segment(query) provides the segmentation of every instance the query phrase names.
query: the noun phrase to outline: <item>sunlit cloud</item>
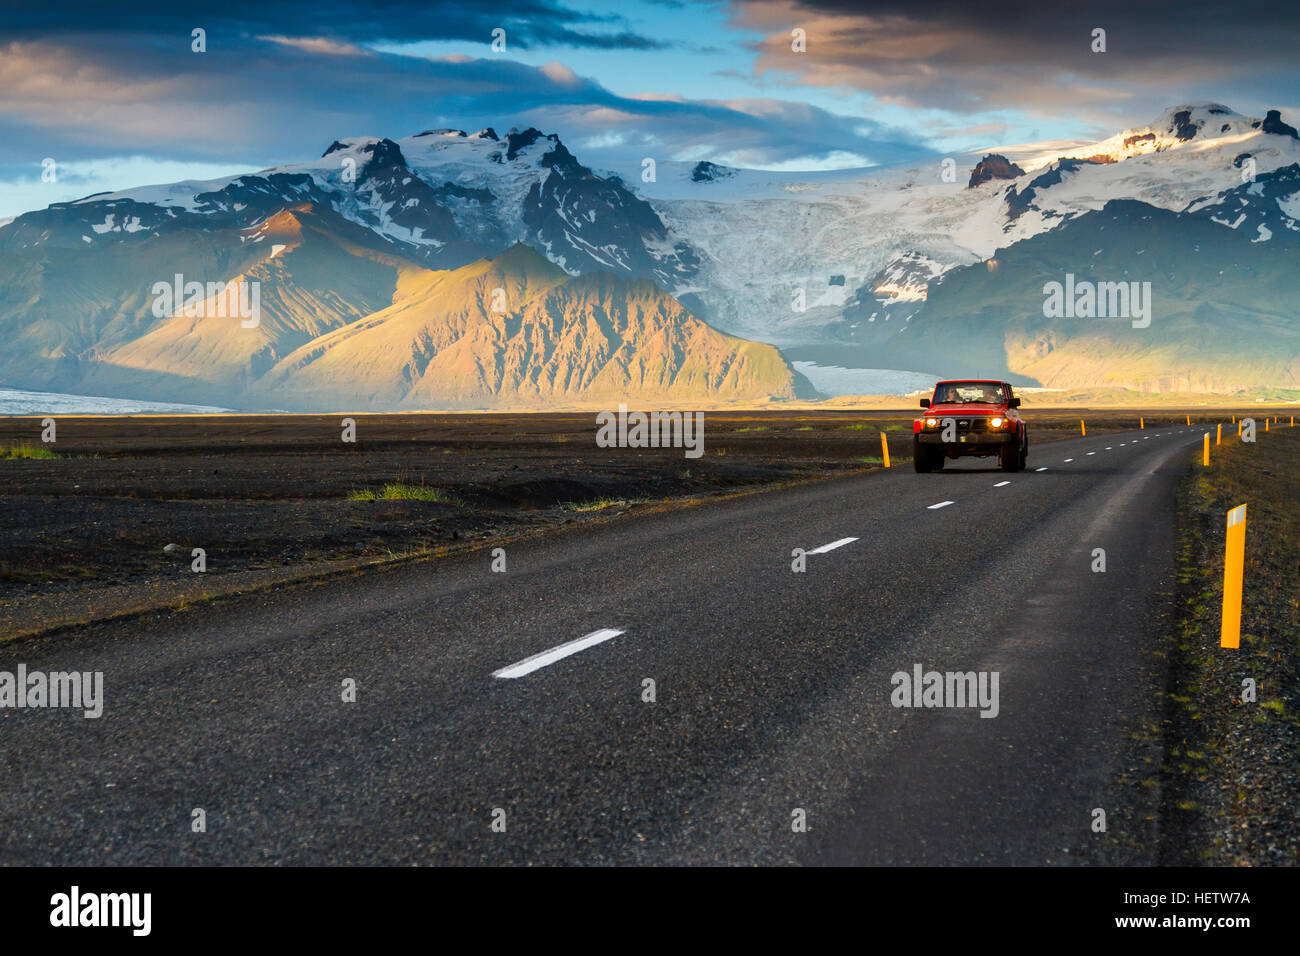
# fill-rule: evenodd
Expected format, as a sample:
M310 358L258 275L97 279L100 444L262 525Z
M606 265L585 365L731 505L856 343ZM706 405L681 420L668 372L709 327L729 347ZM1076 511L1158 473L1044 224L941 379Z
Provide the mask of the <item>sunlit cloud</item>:
M259 37L259 39L288 46L315 53L339 55L358 55L364 52L361 48L350 43L344 43L322 37L293 37L269 35Z

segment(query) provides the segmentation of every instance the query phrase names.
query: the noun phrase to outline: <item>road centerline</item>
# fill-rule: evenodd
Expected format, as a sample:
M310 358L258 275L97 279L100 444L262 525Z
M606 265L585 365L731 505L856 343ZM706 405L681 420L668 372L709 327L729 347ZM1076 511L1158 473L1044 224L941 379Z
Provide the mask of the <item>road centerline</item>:
M947 500L928 506L926 510L936 510L953 504L956 502L949 500Z
M512 679L519 678L574 654L624 633L622 630L605 628L595 631L581 637L528 657L509 666L493 672L491 676L500 679Z
M822 554L846 545L855 541L860 540L856 537L845 537L806 552L808 554Z

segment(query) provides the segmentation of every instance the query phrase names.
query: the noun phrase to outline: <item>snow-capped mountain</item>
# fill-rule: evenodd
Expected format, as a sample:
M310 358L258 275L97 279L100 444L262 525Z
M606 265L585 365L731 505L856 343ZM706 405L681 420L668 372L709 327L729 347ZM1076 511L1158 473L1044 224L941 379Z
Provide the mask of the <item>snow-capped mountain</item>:
M698 182L692 164L659 163L655 183L628 177L672 231L700 253L701 267L693 284L679 290L702 317L721 328L785 346L859 342L864 321L897 323L896 305L905 317L917 310L907 304L917 287L895 281L918 261L928 263L929 279L955 267L987 260L999 249L1050 230L1113 199L1135 199L1163 209L1181 211L1196 203L1212 203L1243 185L1243 153L1256 177L1300 161L1300 141L1274 111L1262 119L1244 116L1218 104L1170 108L1149 125L1130 129L1097 143L1044 143L996 147L975 153L901 165L822 173L779 173L737 169ZM1246 197L1271 217L1275 198L1246 193ZM994 177L973 177L979 167L996 167ZM801 289L805 312L792 307ZM1007 165L987 162L994 153ZM878 294L896 287L901 296Z
M988 262L952 269L930 285L926 306L903 328L876 341L874 355L893 368L911 368L940 358L945 375L1003 376L1018 384L1149 393L1191 392L1296 394L1300 380L1300 291L1295 283L1300 266L1300 233L1274 220L1275 231L1266 241L1256 229L1229 228L1211 206L1198 213L1174 212L1133 200L1112 200L1101 209L1074 217L1061 226L1000 250L991 269ZM1241 191L1257 188L1264 195L1300 174L1300 165L1265 174ZM1069 310L1049 310L1045 293L1054 283L1075 289ZM1233 208L1243 194L1236 191L1223 205Z
M1252 181L1189 204L1185 212L1210 218L1215 223L1254 237L1253 242L1266 242L1278 233L1282 235L1300 233L1300 164L1293 164L1258 176Z
M437 128L399 139L364 137L336 140L315 160L207 182L185 182L96 195L21 215L0 227L0 328L10 346L0 370L9 385L74 390L106 355L149 363L140 341L162 328L149 294L155 283L181 273L208 282L253 276L265 282L272 325L255 350L220 351L250 382L315 337L382 310L401 299L409 270L452 270L497 256L518 242L532 247L572 276L598 271L653 281L698 317L723 332L781 346L793 357L844 352L843 366L905 368L871 359L925 313L936 288L955 270L996 267L992 258L1123 200L1171 213L1166 229L1197 221L1249 238L1247 251L1296 235L1300 200L1300 134L1274 110L1257 119L1216 104L1172 107L1151 123L1096 142L1054 142L1007 146L894 166L811 173L771 172L659 160L650 176L640 163L608 172L585 167L556 136L533 129L463 131ZM298 240L280 234L288 210L322 240L310 260L272 261L272 249L298 249ZM1094 249L1048 246L1065 269L1086 264ZM1087 245L1097 226L1068 233Z
M1091 144L1030 144L912 164L818 173L774 173L699 163L658 162L654 180L645 182L639 166L601 175L582 165L556 136L514 128L502 138L489 128L475 133L438 128L397 140L362 137L335 141L318 160L210 182L186 182L93 196L18 217L0 232L0 250L150 238L196 222L202 228L252 227L284 208L306 201L332 209L434 268L454 268L523 241L574 275L598 269L655 280L721 329L784 345L853 340L861 304L878 298L884 306L916 298L917 286L895 282L917 260L928 264L925 278L990 257L997 249L1051 229L1112 199L1129 198L1174 211L1213 202L1242 183L1244 161L1257 176L1300 161L1300 139L1274 110L1261 120L1208 104L1170 108L1152 123Z
M675 243L651 208L615 179L600 178L579 163L557 137L534 129L512 130L502 139L490 127L473 134L447 129L429 130L400 140L366 137L334 141L319 160L206 182L187 182L95 195L20 216L0 233L0 250L40 246L153 239L182 228L249 228L289 206L307 202L339 212L345 219L374 231L398 251L439 268L455 268L523 241L537 248L572 274L601 269L628 276L651 278L670 288L694 274L694 256L684 243Z

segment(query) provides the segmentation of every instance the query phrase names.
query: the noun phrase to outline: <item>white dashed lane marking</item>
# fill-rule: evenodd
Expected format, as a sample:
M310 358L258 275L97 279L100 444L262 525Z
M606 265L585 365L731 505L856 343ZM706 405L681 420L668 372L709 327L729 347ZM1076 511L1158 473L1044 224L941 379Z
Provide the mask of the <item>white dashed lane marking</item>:
M555 647L524 659L508 667L493 672L491 676L503 679L519 678L548 665L624 633L621 629L601 629L574 640Z
M1005 480L995 484L994 487L1002 487L1010 484L1010 480Z
M954 502L949 500L950 501L944 501L928 506L928 510L934 510L938 509L954 504Z
M1095 455L1095 452L1088 452L1087 454L1088 456Z
M1068 458L1063 460L1066 463L1072 462L1074 459L1072 458Z
M1045 465L1044 467L1040 467L1035 470L1038 472L1043 472L1049 469Z
M823 554L858 540L860 540L856 537L848 537L840 539L807 552L807 554Z

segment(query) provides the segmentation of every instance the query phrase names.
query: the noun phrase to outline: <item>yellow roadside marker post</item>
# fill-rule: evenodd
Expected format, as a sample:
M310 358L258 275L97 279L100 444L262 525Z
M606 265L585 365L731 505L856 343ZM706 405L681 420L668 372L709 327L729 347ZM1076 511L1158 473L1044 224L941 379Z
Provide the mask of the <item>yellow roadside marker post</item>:
M1266 417L1266 423L1265 421L1266 427L1266 432L1268 432L1270 423L1268 419Z
M1246 526L1246 504L1230 509L1227 516L1227 528L1225 546L1225 560L1221 633L1221 648L1239 648L1244 566L1244 546Z
M1086 437L1086 425L1083 419L1081 419L1081 435Z
M1221 445L1221 436L1222 428L1221 423L1217 425L1216 434L1216 440L1215 442L1216 446ZM1208 440L1208 434L1207 437Z
M1242 424L1239 420L1237 423L1237 433L1240 438L1242 429Z
M1190 428L1190 416L1189 413L1186 417L1187 424Z
M1209 432L1204 433L1203 450L1203 466L1208 467L1210 462L1209 461L1210 447Z
M889 468L890 466L890 459L886 433L883 430L880 434L884 467Z
M1140 417L1140 430L1144 430L1144 418Z

